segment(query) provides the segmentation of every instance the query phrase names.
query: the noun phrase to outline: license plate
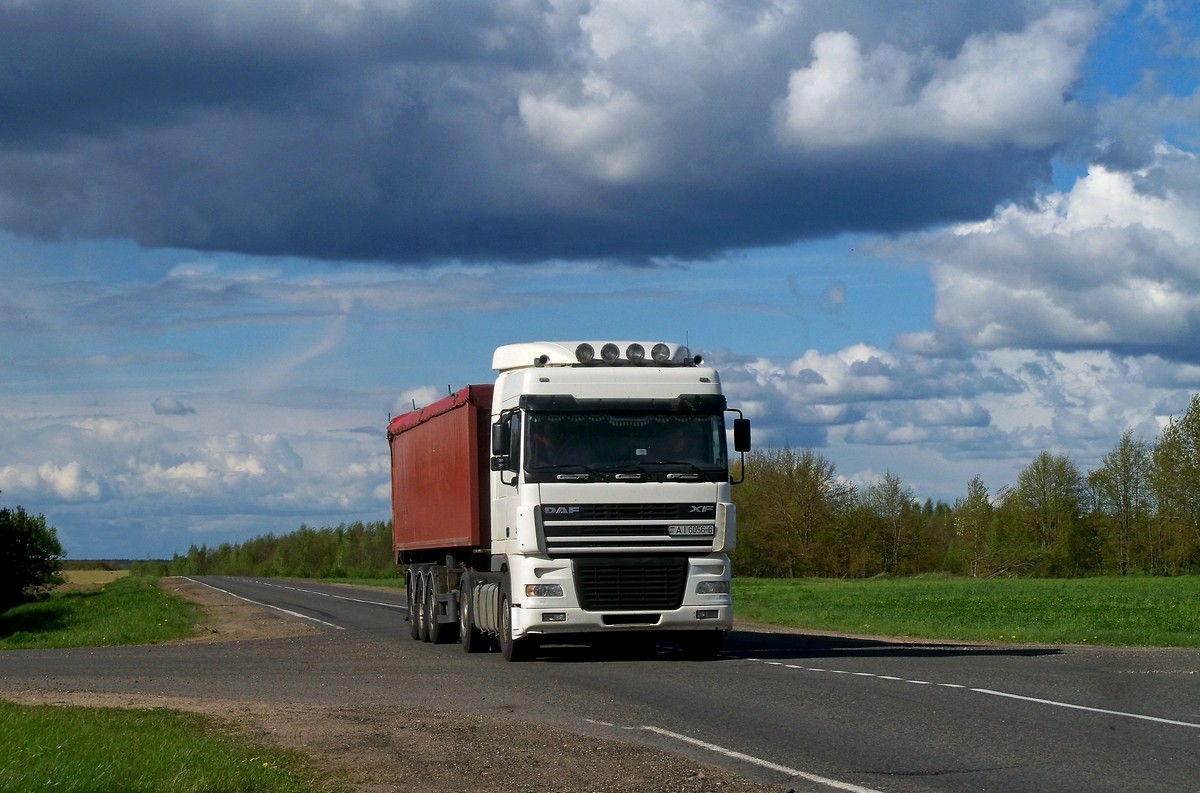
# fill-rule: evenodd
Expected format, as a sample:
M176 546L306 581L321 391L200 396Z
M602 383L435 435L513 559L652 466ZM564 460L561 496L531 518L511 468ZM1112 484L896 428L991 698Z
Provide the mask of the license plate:
M667 527L669 536L712 536L715 532L715 527L712 525L688 524L674 524Z

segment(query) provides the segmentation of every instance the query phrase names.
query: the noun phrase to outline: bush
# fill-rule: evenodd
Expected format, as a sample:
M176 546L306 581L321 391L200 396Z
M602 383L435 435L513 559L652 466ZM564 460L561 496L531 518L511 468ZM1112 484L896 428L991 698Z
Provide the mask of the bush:
M43 515L30 515L19 505L15 510L0 508L0 611L6 610L42 589L61 583L60 574L64 553L54 528L47 525Z

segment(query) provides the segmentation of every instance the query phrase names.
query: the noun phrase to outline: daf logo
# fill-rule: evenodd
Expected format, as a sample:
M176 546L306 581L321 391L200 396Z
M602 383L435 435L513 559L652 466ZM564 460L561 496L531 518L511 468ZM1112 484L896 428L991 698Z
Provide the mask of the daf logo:
M690 514L706 514L714 512L715 508L715 505L705 505L690 505Z
M579 506L548 506L544 508L544 514L556 515L577 514L581 511Z

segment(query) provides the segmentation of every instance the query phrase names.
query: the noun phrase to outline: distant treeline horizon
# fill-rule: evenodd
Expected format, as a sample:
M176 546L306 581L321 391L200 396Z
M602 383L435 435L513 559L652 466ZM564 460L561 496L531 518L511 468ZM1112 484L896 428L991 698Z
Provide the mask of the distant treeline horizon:
M917 499L898 474L888 471L880 481L861 490L837 474L834 464L814 450L758 449L747 457L745 482L734 488L738 539L732 558L734 575L771 578L858 578L936 573L977 577L1019 576L1068 577L1107 575L1183 575L1200 573L1200 395L1194 395L1186 414L1170 421L1153 444L1136 438L1128 430L1098 468L1084 474L1068 456L1042 451L1020 472L1017 483L990 494L978 475L968 481L965 494L952 504ZM339 578L386 578L397 577L390 522L359 522L315 529L304 525L288 535L267 534L238 544L194 546L164 562L137 561L131 567L161 574Z

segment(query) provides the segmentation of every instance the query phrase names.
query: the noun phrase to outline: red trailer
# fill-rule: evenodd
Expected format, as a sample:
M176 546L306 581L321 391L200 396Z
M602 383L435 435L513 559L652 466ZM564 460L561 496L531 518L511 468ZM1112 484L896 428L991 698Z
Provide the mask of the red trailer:
M394 417L388 425L391 466L394 552L397 564L444 560L447 553L487 551L490 545L489 432L493 385L470 385L424 408Z

